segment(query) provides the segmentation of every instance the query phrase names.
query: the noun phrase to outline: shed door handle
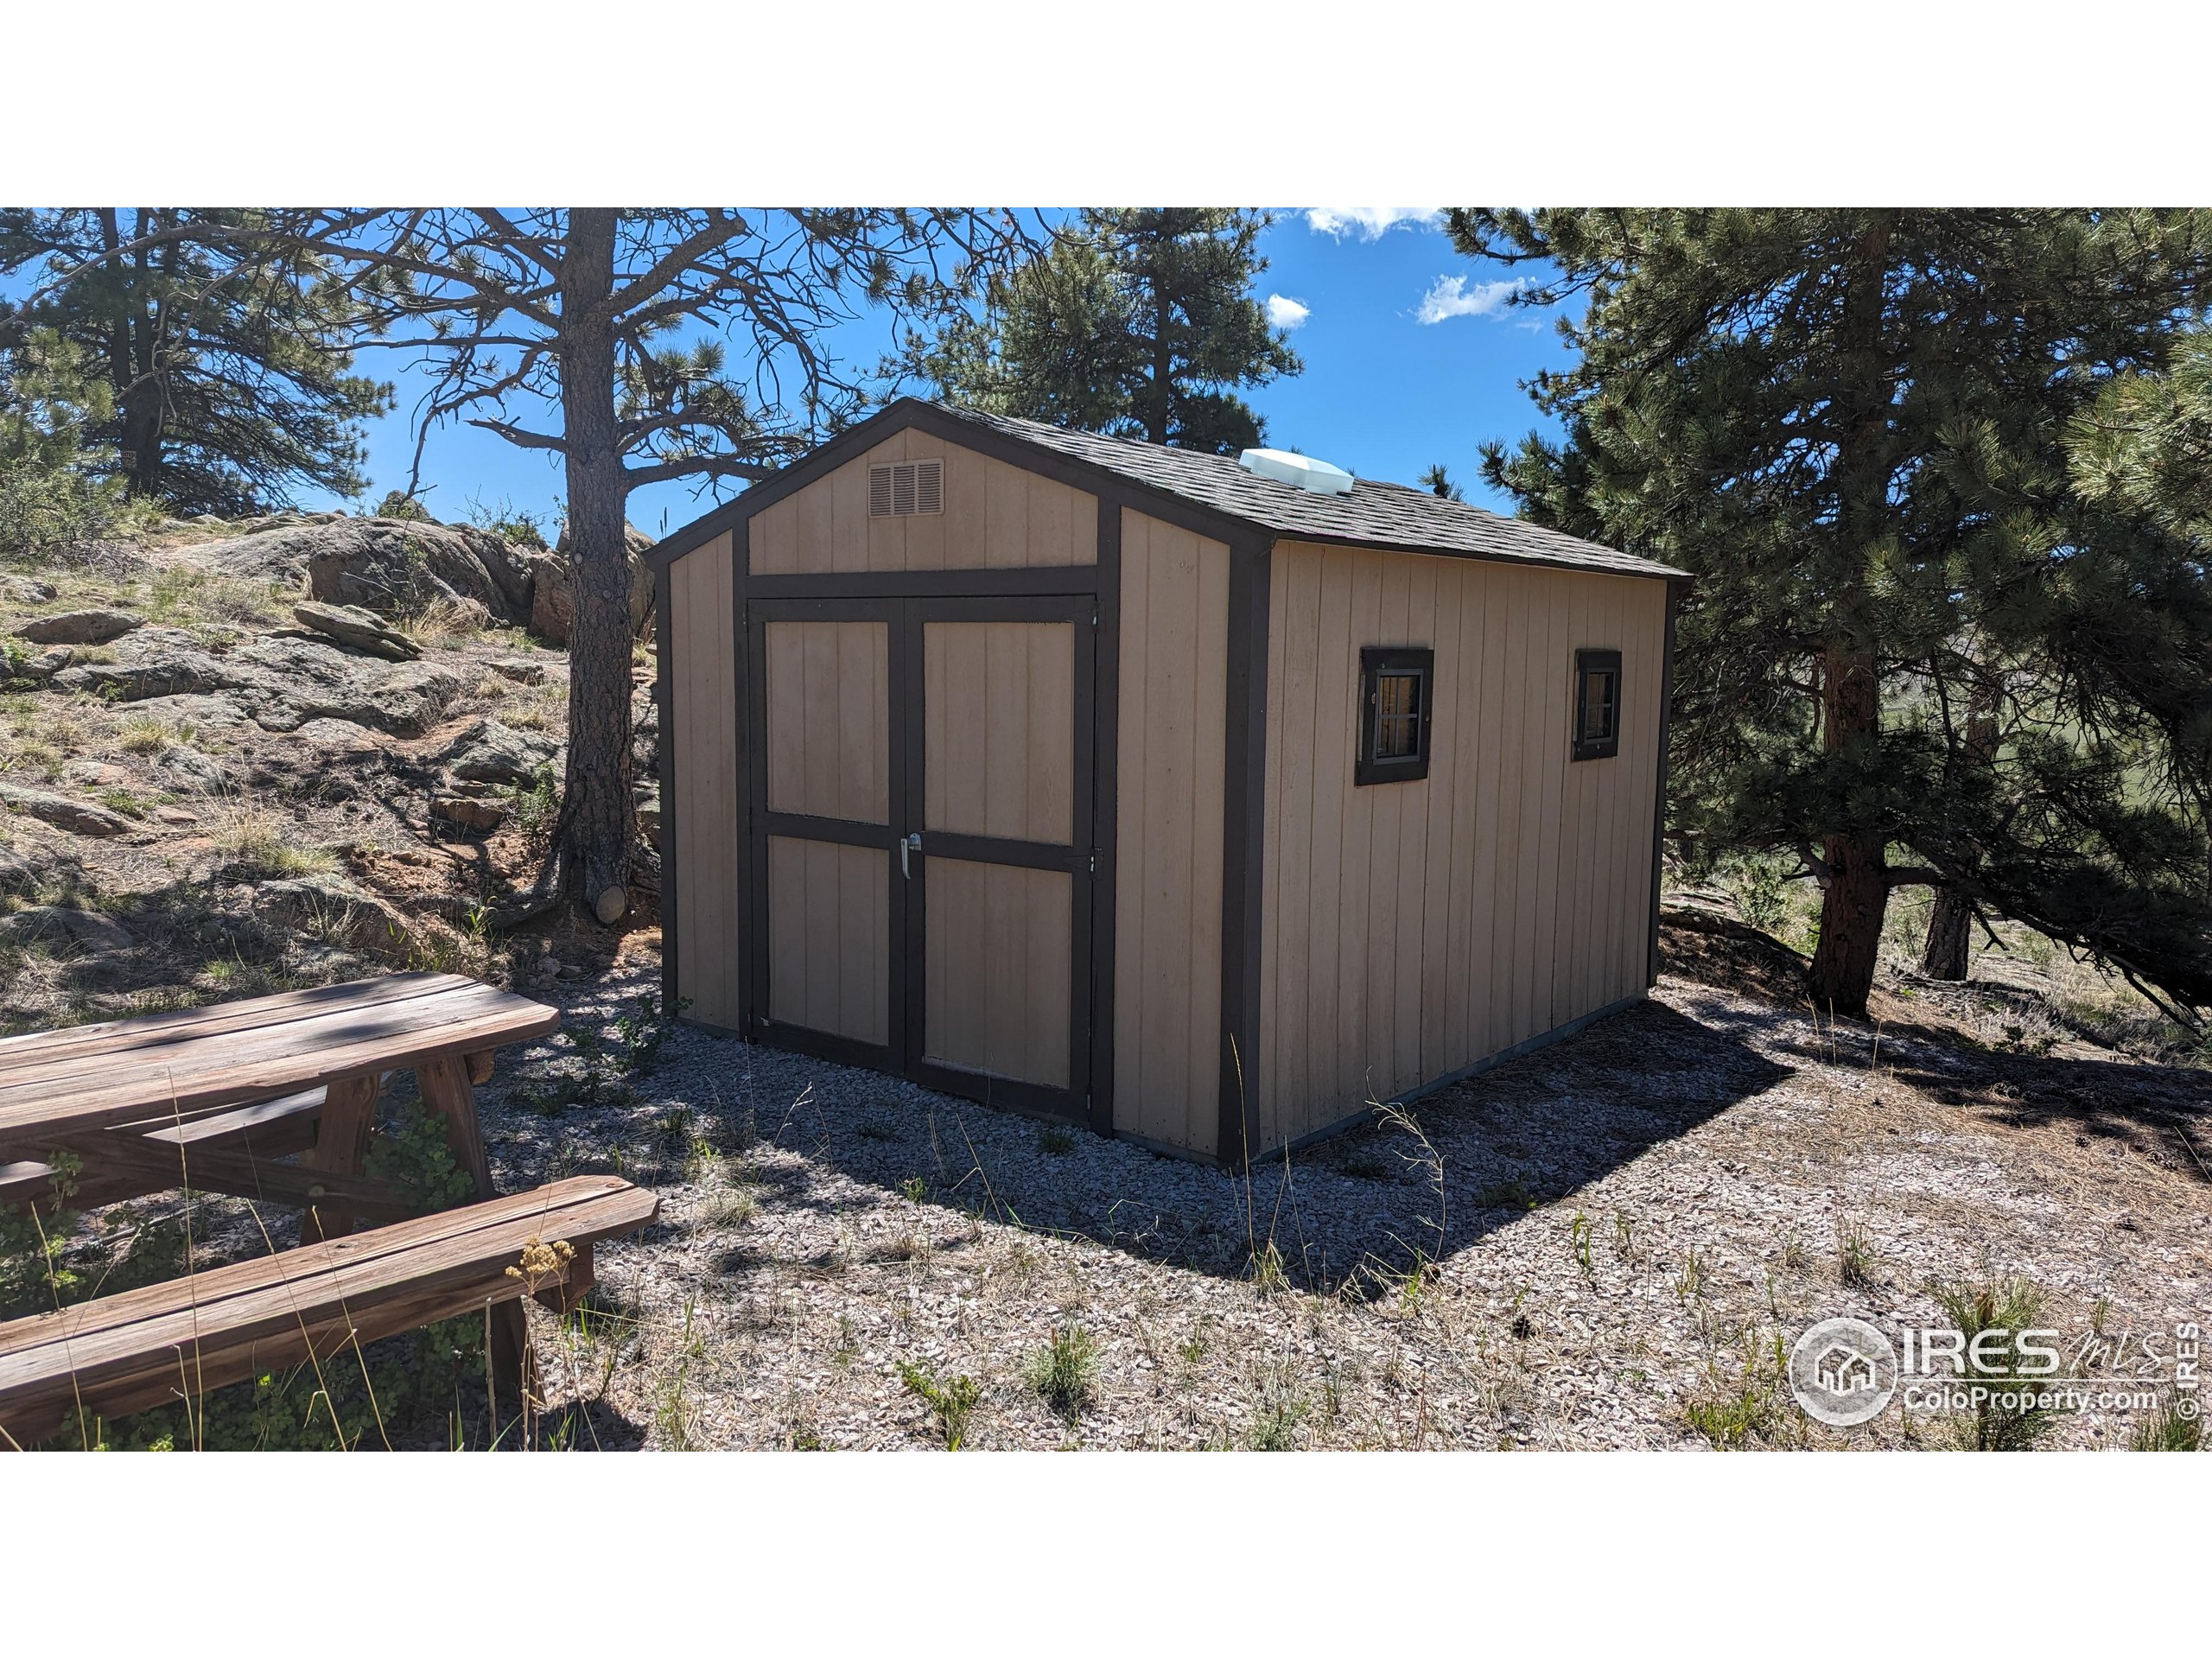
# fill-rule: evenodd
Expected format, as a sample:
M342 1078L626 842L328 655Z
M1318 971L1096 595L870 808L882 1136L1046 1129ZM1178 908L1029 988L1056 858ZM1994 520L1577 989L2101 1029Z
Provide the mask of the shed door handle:
M911 855L922 849L922 837L920 832L913 832L906 836L899 842L902 876L908 880L912 880Z

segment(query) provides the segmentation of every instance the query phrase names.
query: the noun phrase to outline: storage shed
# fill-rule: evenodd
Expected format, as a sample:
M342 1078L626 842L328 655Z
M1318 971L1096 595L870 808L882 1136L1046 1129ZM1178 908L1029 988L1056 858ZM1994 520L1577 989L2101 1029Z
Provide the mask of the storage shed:
M1658 831L1676 570L1405 486L1341 479L1260 451L1251 463L901 399L657 547L666 990L691 1021L1234 1166L1556 1038L1641 997L1655 977Z

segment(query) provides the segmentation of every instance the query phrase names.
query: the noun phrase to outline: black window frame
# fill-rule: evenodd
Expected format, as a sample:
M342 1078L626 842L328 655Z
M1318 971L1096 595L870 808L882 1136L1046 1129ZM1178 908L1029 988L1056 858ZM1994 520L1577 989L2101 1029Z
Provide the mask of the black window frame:
M1573 704L1572 760L1577 762L1615 757L1618 753L1622 721L1623 673L1621 652L1617 649L1584 648L1576 650ZM1610 729L1603 738L1586 738L1589 677L1600 673L1610 675L1611 687Z
M1360 655L1360 678L1354 779L1356 785L1418 781L1429 774L1433 710L1434 652L1425 647L1363 647ZM1414 752L1409 755L1386 757L1377 754L1381 718L1379 683L1386 675L1418 677Z

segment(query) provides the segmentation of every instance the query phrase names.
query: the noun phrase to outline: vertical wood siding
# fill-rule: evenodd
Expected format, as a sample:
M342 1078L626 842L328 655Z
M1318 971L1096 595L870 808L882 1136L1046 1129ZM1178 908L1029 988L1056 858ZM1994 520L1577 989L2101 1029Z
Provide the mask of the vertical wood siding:
M1218 1128L1224 756L1229 550L1226 545L1128 510L1122 513L1117 789L1116 943L1114 1121L1118 1130L1206 1154L1214 1153Z
M960 1067L1055 1087L1066 1087L1070 1050L1071 878L1065 872L935 857L928 860L926 954L927 1058Z
M777 575L1081 565L1096 562L1096 500L1092 495L910 428L763 510L751 520L751 573ZM944 511L938 514L873 518L868 514L868 468L874 464L934 457L944 461Z
M880 1045L887 1040L889 862L880 849L771 836L768 840L769 1014L779 1021Z
M1073 812L1074 626L1065 622L931 622L924 626L925 830L1066 845L1071 841Z
M1272 555L1259 1090L1263 1141L1277 1146L1615 1002L1643 988L1666 600L1659 582L1281 542ZM1436 652L1430 776L1415 783L1352 785L1360 647L1368 645L1427 645ZM1574 650L1613 647L1623 652L1623 729L1617 758L1569 761Z
M888 823L888 761L887 625L880 621L787 620L766 625L766 736L769 810L875 823Z
M670 674L674 748L674 800L670 805L678 863L675 901L678 985L696 1020L734 1030L741 1023L738 992L740 861L739 741L735 718L733 537L725 532L674 561L669 569L671 617L659 649L673 652Z

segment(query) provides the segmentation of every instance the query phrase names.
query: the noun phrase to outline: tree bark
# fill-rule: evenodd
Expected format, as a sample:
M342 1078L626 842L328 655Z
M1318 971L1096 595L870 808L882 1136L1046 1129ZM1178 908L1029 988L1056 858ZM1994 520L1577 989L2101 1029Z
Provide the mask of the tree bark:
M1924 943L1922 971L1929 978L1961 982L1968 978L1972 913L1967 901L1950 887L1937 888Z
M561 271L561 388L565 433L568 527L575 595L571 633L569 744L564 792L556 841L563 883L609 923L625 910L635 842L632 787L630 582L625 531L627 480L619 442L614 321L609 303L613 289L616 223L614 209L572 209Z
M1852 575L1830 601L1829 643L1821 658L1822 741L1827 752L1879 745L1881 690L1879 668L1858 610L1864 596L1863 564L1887 524L1888 464L1884 442L1889 416L1890 392L1882 345L1885 270L1892 215L1877 212L1864 225L1852 259L1840 320L1845 373L1837 400L1849 411L1835 462L1841 553L1853 563ZM1863 1018L1876 970L1889 888L1885 834L1853 829L1825 836L1826 882L1820 935L1808 976L1808 991L1821 1013Z
M1809 990L1821 1013L1862 1018L1874 978L1889 889L1885 836L1859 830L1826 836L1823 855L1827 868L1820 934L1809 973ZM1878 734L1879 681L1870 653L1832 653L1824 665L1824 745L1831 752L1855 742L1875 742Z
M1972 911L1965 898L1948 887L1938 888L1924 944L1922 970L1927 977L1950 982L1963 982L1969 977ZM1995 690L1985 684L1975 689L1963 743L1964 759L1968 765L1986 768L1994 762L1998 747Z

